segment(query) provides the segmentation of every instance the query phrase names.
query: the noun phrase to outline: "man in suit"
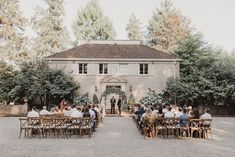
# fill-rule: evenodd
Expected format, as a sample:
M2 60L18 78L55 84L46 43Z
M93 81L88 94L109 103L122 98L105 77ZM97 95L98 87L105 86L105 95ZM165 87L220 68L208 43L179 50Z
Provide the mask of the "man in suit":
M111 107L111 114L115 114L115 109L116 99L113 97L115 96L113 96L110 101Z
M121 115L121 105L122 101L120 97L119 98L117 104L119 112L119 115Z

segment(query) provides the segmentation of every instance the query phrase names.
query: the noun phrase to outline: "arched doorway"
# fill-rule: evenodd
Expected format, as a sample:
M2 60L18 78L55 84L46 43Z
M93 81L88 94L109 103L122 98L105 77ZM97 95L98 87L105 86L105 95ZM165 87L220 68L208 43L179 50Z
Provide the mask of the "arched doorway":
M121 97L122 101L122 108L128 107L127 106L127 97L125 92L124 92L119 88L112 87L110 88L106 88L106 90L101 94L100 103L103 99L104 100L104 104L105 112L105 114L108 109L109 111L109 108L107 108L107 104L109 101L107 103L107 97L113 94L119 95L117 96L120 97ZM117 97L115 98L117 99ZM117 105L116 106L117 108Z

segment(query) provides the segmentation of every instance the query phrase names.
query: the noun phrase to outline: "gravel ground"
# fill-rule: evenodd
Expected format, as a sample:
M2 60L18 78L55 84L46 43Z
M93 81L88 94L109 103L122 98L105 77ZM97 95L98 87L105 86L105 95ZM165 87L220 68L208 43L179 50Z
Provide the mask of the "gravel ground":
M88 157L144 157L171 157L169 156L178 157L235 157L235 118L223 118L217 117L213 119L213 139L206 140L196 139L174 139L176 138L164 139L160 138L153 140L149 139L145 139L139 134L135 125L131 118L125 117L108 117L104 118L104 124L101 124L91 139L84 137L81 139L72 138L66 139L61 138L61 139L52 138L44 139L33 138L33 139L18 138L19 132L19 123L18 118L1 117L0 120L0 157L39 157L43 156L48 157Z

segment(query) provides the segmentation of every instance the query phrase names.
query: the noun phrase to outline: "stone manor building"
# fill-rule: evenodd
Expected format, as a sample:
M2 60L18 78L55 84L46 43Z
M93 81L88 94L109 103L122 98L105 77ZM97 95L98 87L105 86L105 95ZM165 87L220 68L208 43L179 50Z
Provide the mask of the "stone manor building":
M139 41L89 41L76 47L75 47L47 57L47 60L51 68L58 68L62 69L71 76L80 84L79 94L84 94L88 92L91 99L95 92L99 98L107 88L118 88L125 92L128 98L131 92L133 94L136 101L140 100L148 91L148 88L154 89L155 91L160 92L165 88L167 79L170 77L177 77L179 74L179 62L180 60L176 55L163 52L144 45ZM112 96L109 96L108 100Z

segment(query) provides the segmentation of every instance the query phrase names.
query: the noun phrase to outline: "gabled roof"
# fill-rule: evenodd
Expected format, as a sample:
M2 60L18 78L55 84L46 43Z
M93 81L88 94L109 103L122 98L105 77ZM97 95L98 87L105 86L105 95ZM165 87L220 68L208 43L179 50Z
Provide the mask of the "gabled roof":
M155 49L141 44L84 44L61 52L47 57L47 59L75 59L73 58L80 59L92 59L143 59L178 59L177 55L164 52Z

